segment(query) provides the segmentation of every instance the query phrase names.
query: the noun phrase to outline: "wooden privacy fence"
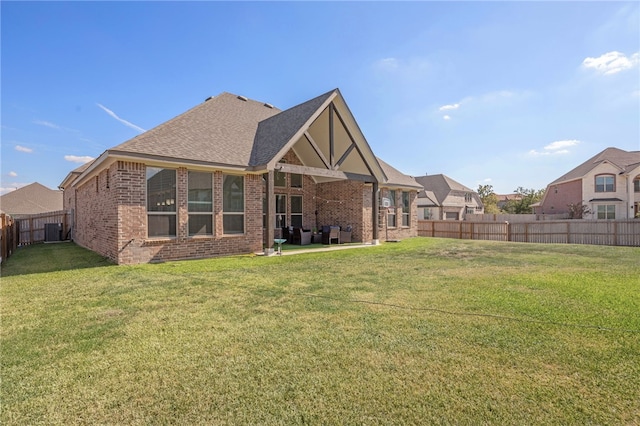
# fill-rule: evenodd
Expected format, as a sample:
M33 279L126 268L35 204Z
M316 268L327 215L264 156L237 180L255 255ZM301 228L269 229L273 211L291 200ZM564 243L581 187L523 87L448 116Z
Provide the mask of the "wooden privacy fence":
M18 243L18 238L16 222L9 216L3 213L0 213L0 263L3 263L16 250Z
M418 236L467 239L542 243L559 243L605 245L630 246L640 247L640 220L632 219L630 220L575 220L539 221L534 222L514 223L452 221L436 221L418 220Z
M19 241L19 245L28 245L45 241L45 225L50 223L57 224L62 224L62 231L61 240L66 240L71 228L71 213L62 209L61 211L50 212L26 216L16 219L18 225Z

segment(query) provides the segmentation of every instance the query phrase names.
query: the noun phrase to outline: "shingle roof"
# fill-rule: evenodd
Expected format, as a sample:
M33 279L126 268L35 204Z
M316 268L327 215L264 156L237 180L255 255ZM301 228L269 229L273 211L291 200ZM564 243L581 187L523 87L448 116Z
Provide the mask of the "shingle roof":
M212 98L184 113L138 136L109 150L111 152L138 154L148 156L156 156L218 164L241 166L249 165L259 122L279 113L280 110L262 102L251 100L228 93L223 93Z
M0 209L4 212L14 217L63 210L63 195L62 191L50 189L36 182L0 196Z
M338 107L346 111L346 121L352 120L355 131L361 133L342 98L338 89L334 89L282 112L268 104L225 92L215 97L210 98L201 104L150 130L108 150L95 161L71 172L61 186L71 182L77 174L88 175L108 156L134 156L162 161L197 163L255 170L268 166L291 143L295 143L294 138L308 126L315 115L323 112L323 106L330 101L338 103ZM385 163L374 166L374 173L380 179L389 178L383 183L415 188L422 188L412 177L403 174ZM362 144L371 161L383 162L375 158L362 134Z
M581 178L603 161L607 161L617 166L622 170L633 167L639 163L640 163L640 151L626 151L613 147L609 147L594 156L554 181L549 185L552 185Z
M441 204L449 194L453 190L468 192L474 192L473 190L446 176L442 174L438 174L434 175L430 175L417 177L415 179L419 184L423 186L425 190L432 191L436 198L438 203Z
M377 159L387 178L387 180L384 184L387 186L393 186L395 185L405 187L409 187L419 189L423 187L412 177L404 174L379 158Z
M258 124L257 131L255 138L254 148L251 154L249 165L254 166L266 164L286 145L296 133L310 118L318 109L336 90L335 89L322 95L296 106L281 112L262 121Z

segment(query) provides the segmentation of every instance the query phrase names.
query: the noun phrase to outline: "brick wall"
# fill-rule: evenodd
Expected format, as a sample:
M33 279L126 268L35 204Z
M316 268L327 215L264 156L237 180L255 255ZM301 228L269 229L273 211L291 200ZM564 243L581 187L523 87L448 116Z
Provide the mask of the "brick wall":
M555 185L550 185L547 190L545 195L543 204L538 208L536 209L536 213L551 214L559 214L568 213L568 204L579 204L583 202L582 185L582 180L576 180L570 182L562 183Z
M244 176L245 190L245 233L238 235L222 235L223 218L222 203L222 189L223 173L213 172L214 202L214 236L188 237L187 185L188 169L184 168L177 169L176 193L177 223L175 238L147 239L146 187L146 169L144 164L118 161L78 188L65 191L65 203L75 205L76 225L76 243L96 252L120 264L131 264L170 260L211 257L225 255L250 253L262 250L262 175L248 175Z
M73 188L65 191L65 203L70 203L74 208L75 224L74 241L78 244L117 262L117 241L118 227L117 190L113 184L113 178L116 171L115 164L109 168L102 170L98 175L90 179L74 190Z
M188 168L176 169L176 208L177 222L175 238L147 238L146 183L146 166L140 163L117 161L78 188L71 188L65 192L65 206L75 206L76 228L75 239L78 244L94 251L120 264L133 264L160 261L210 257L257 252L263 250L263 199L264 183L261 175L245 175L245 233L237 235L223 235L223 212L222 208L223 172L213 172L214 211L213 215L214 235L189 237L188 232ZM324 225L352 226L352 242L370 242L373 237L372 202L372 185L354 181L339 181L317 184L308 176L303 176L303 188L276 188L274 192L287 194L289 204L291 195L303 195L303 225L307 228ZM417 192L411 192L412 214L410 227L387 229L384 220L379 230L379 238L400 239L417 235ZM292 164L300 163L291 152L285 159ZM397 205L401 205L401 191L397 191L398 196ZM398 220L401 224L401 208L398 208Z
M408 191L410 195L410 210L409 227L402 227L402 189L395 189L396 193L395 205L396 215L396 227L388 227L387 224L385 208L381 208L380 215L382 216L378 222L380 226L378 230L380 240L393 240L414 237L418 236L417 227L418 216L417 209L417 191ZM381 188L381 194L383 198L390 198L390 190L393 188Z
M318 221L320 226L335 225L345 228L348 226L352 226L352 242L371 241L371 235L365 235L364 214L364 196L365 186L363 182L351 181L336 181L334 182L321 183L317 185L316 194L316 204L318 212ZM367 190L371 192L371 187L367 185ZM370 216L368 221L371 222Z

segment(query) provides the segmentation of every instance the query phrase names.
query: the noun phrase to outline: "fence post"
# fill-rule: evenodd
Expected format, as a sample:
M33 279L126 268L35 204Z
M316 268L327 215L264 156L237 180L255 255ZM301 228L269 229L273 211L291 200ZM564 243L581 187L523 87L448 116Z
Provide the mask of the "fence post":
M507 230L506 234L507 238L507 241L512 241L511 237L511 224L507 221L505 222Z
M33 243L34 239L33 221L33 217L29 217L29 244Z

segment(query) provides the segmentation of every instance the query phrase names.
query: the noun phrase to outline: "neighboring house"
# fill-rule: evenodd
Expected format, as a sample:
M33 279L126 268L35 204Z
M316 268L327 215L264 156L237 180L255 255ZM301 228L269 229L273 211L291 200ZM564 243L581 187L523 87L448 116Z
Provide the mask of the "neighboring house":
M621 219L632 218L640 212L640 151L626 151L611 147L604 150L554 181L547 186L543 199L535 208L535 212L539 214L558 214L569 213L569 205L585 205L591 212L584 218L601 219Z
M59 211L63 209L63 191L50 189L36 182L0 196L0 210L16 219L35 214Z
M376 158L339 90L335 89L283 112L269 104L226 93L210 98L188 111L128 141L109 149L91 163L70 173L61 184L66 208L74 210L75 242L122 264L273 251L274 240L283 226L311 229L325 225L337 225L351 229L351 241L378 243L381 229L389 239L417 236L417 192L421 187L414 180ZM398 220L387 229L381 218L381 199L394 198Z
M522 196L518 194L496 194L497 200L498 200L496 204L498 208L498 209L503 210L506 205L511 201L520 201L522 198Z
M418 209L418 218L429 220L463 220L466 214L482 214L485 209L479 196L476 192L469 188L442 174L419 176L414 179L424 188L419 192L417 205Z

